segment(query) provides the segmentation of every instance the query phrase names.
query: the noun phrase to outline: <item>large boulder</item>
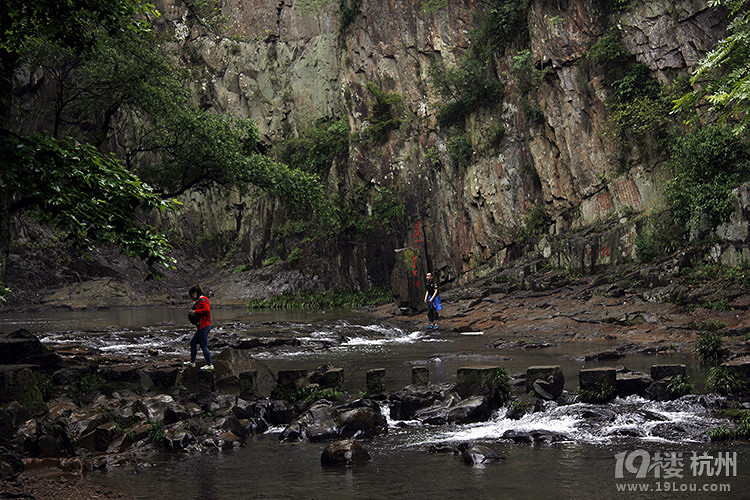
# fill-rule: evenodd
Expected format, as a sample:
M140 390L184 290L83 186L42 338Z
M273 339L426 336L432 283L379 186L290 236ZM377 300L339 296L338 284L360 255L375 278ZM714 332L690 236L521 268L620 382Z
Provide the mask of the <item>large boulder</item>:
M38 377L35 371L31 370L36 366L32 365L18 364L20 365L0 365L0 403L8 403L13 401L17 401L26 413L26 419L35 416L40 416L48 410L43 400L43 396L38 384Z
M280 441L301 441L305 440L314 441L322 441L339 437L341 430L341 422L339 413L336 408L327 401L321 400L310 407L284 429L280 436Z
M388 429L387 420L378 404L370 400L362 399L338 408L341 424L341 436L347 438L360 437L367 438L386 433Z
M325 466L355 466L365 463L371 459L369 453L356 441L350 439L348 440L337 441L328 445L324 450L321 456L321 464Z
M253 358L247 350L231 348L226 348L212 356L212 361L215 367L215 383L218 390L235 394L240 394L244 387L243 381L248 378L247 372L255 372L252 389L260 396L268 397L276 384L276 380L271 370L263 363Z
M0 365L30 364L38 366L46 370L54 370L60 368L63 364L62 359L58 354L52 351L42 344L36 336L24 329L21 329L0 337Z
M423 422L428 424L441 425L447 423L451 423L466 424L488 420L492 414L492 409L487 396L473 396L459 401L449 401L448 404L443 403L417 412L416 417Z
M480 465L493 462L496 463L501 463L506 457L501 456L492 449L486 446L467 443L462 443L458 445L457 450L460 454L465 465Z
M452 390L453 386L446 384L431 384L427 386L408 386L400 391L391 395L389 398L390 414L391 418L397 420L409 420L414 419L421 410L432 407L441 403L446 407L460 399Z

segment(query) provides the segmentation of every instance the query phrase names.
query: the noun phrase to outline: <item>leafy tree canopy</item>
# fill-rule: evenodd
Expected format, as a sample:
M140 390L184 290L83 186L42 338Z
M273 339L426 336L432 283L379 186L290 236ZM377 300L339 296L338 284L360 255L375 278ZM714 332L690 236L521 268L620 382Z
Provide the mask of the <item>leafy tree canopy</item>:
M74 242L88 246L103 243L118 243L127 254L143 259L154 273L156 264L171 264L172 260L168 255L169 246L165 237L137 217L147 210L169 208L172 204L153 193L150 187L124 168L114 156L102 154L92 146L69 139L56 139L48 135L37 134L27 139L13 138L6 136L0 138L0 158L4 164L12 166L0 179L0 188L11 192L11 203L35 207L42 221L52 223L65 231ZM83 190L87 196L80 196Z
M677 109L690 110L704 100L708 103L709 112L720 121L732 121L734 130L737 135L746 134L750 125L750 0L709 0L709 5L716 8L726 8L729 12L728 34L700 63L691 79L694 89L675 102Z
M257 129L251 121L211 112L208 105L199 103L195 91L201 55L186 39L184 55L178 56L171 28L161 21L156 7L143 0L42 0L35 2L11 0L0 5L0 143L4 162L12 167L0 170L0 283L5 274L9 246L8 219L17 208L36 208L41 218L68 231L75 240L88 245L109 241L119 243L127 253L145 259L152 268L171 264L168 241L138 216L146 210L168 208L172 202L161 201L208 180L227 185L255 184L292 207L299 215L314 216L326 202L317 176L273 162L263 154ZM207 0L183 0L181 7L187 9L188 21L208 29L215 26L208 17L213 9Z

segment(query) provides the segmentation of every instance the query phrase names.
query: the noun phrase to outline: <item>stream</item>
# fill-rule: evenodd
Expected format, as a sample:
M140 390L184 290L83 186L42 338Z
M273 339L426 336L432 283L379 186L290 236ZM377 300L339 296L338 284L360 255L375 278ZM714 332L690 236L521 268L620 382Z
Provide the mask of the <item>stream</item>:
M506 407L497 412L490 421L467 425L429 426L389 420L389 433L361 442L373 458L366 465L347 469L323 469L319 460L326 443L279 443L280 427L250 438L239 450L211 452L200 456L164 455L137 466L90 472L90 481L142 499L223 499L246 498L298 499L361 498L511 498L750 498L750 481L747 474L750 446L747 442L708 442L705 431L724 422L711 417L703 404L714 395L688 396L672 402L654 402L635 396L596 406L579 403L564 406L548 403L543 410L514 421L505 417ZM370 368L386 368L386 390L393 393L411 383L411 366L427 366L432 383L454 382L457 368L474 364L501 365L514 375L533 365L561 365L565 378L565 389L573 394L577 390L579 369L601 366L622 366L648 373L652 364L684 363L699 392L703 390L703 373L689 353L631 354L613 361L584 361L586 355L613 347L605 342L566 342L542 347L526 340L509 338L505 349L492 347L502 336L473 332L428 331L387 324L355 312L289 313L215 308L210 345L214 353L238 338L253 337L299 338L302 345L252 353L272 370L302 368L313 370L324 364L345 369L344 390L356 395L365 389L365 373ZM48 345L82 345L103 353L144 358L154 357L187 358L191 330L184 317L184 309L159 308L88 310L0 315L0 332L26 327ZM487 446L505 458L501 461L467 467L459 455L435 452L460 442ZM520 444L502 438L507 431L542 432L564 436L555 443Z

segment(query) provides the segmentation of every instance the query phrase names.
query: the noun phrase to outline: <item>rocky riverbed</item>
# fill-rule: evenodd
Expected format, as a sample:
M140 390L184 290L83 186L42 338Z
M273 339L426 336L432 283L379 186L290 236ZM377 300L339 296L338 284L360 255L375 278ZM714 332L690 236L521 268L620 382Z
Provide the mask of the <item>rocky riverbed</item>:
M98 491L85 483L85 472L91 468L116 467L158 452L203 453L206 449L242 446L244 439L273 425L284 426L282 439L343 440L385 432L381 401L388 401L401 418L430 419L431 423L468 421L485 418L502 403L492 387L480 394L458 394L455 387L406 388L391 394L370 394L365 398L339 393L340 401L329 401L336 392L336 368L322 367L314 373L304 373L286 385L253 357L253 349L309 348L293 340L244 339L216 336L216 371L210 374L182 366L180 359L161 359L157 363L104 355L70 347L50 351L30 335L18 331L4 340L9 345L25 345L23 352L4 349L3 448L3 477L0 493L5 498L121 498L117 492ZM733 280L681 280L673 274L663 275L663 267L644 268L632 266L613 270L606 276L572 277L559 272L544 271L513 280L499 274L441 293L445 307L439 332L484 333L493 347L505 349L533 349L564 343L602 343L602 350L580 351L581 359L617 360L632 353L692 352L698 338L710 331L720 334L724 340L723 360L741 362L750 352L747 290ZM43 310L54 306L70 308L121 306L122 294L107 295L106 290L122 290L125 285L109 280L104 289L100 279L52 291L26 306L15 304L16 310ZM240 304L245 298L241 281L255 279L250 275L217 276L207 282L216 304ZM380 320L419 329L427 322L424 313L387 304L362 312ZM182 301L174 284L148 295L148 301L172 304ZM526 391L519 388L510 398L523 398ZM329 397L312 405L311 395ZM742 404L746 397L739 393L731 397ZM573 395L554 394L554 398L572 399ZM305 388L292 396L288 391ZM222 287L222 279L233 285Z

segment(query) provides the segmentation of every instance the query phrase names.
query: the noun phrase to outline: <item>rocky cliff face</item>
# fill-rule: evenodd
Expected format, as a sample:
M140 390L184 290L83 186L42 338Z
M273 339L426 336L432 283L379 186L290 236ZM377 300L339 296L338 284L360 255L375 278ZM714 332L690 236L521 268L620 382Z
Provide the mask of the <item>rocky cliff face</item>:
M214 110L254 119L268 143L294 136L319 117L346 117L352 134L363 132L370 124L368 81L401 97L400 124L381 145L353 139L346 162L333 166L328 178L332 191L364 186L372 193L388 187L401 195L408 219L393 240L339 250L334 264L325 267L326 279L363 286L387 284L388 270L394 266L421 277L428 268L438 273L442 281L465 280L507 263L511 256L508 247L534 207L544 208L551 238L597 223L661 207L662 165L618 148L607 136L607 91L601 83L605 77L585 62L586 51L614 25L620 29L624 46L664 84L687 72L723 33L722 19L702 1L632 1L620 12L605 12L604 3L591 0L533 1L528 13L531 63L544 77L533 94L539 112L535 121L526 118L519 74L512 70L516 48L498 54L495 72L506 87L503 100L469 115L464 128L473 150L467 165L458 166L450 157L450 133L439 125L435 113L441 103L428 73L435 61L454 66L466 51L476 21L472 14L480 2L473 0L450 0L445 7L430 13L420 10L421 1L365 0L346 2L354 15L344 18L337 2L330 2L319 11L299 9L295 0L225 0L221 9L230 21L226 39L187 32L180 20L183 13L176 4L159 5L183 40L191 40L205 61L206 77L199 92L202 101ZM195 225L207 234L233 233L241 243L240 260L256 263L268 243L275 213L273 204L210 190L188 196L196 199L175 220ZM632 254L632 237L619 236L622 256ZM495 144L486 139L499 129L505 132ZM398 247L411 248L410 252L393 253Z

